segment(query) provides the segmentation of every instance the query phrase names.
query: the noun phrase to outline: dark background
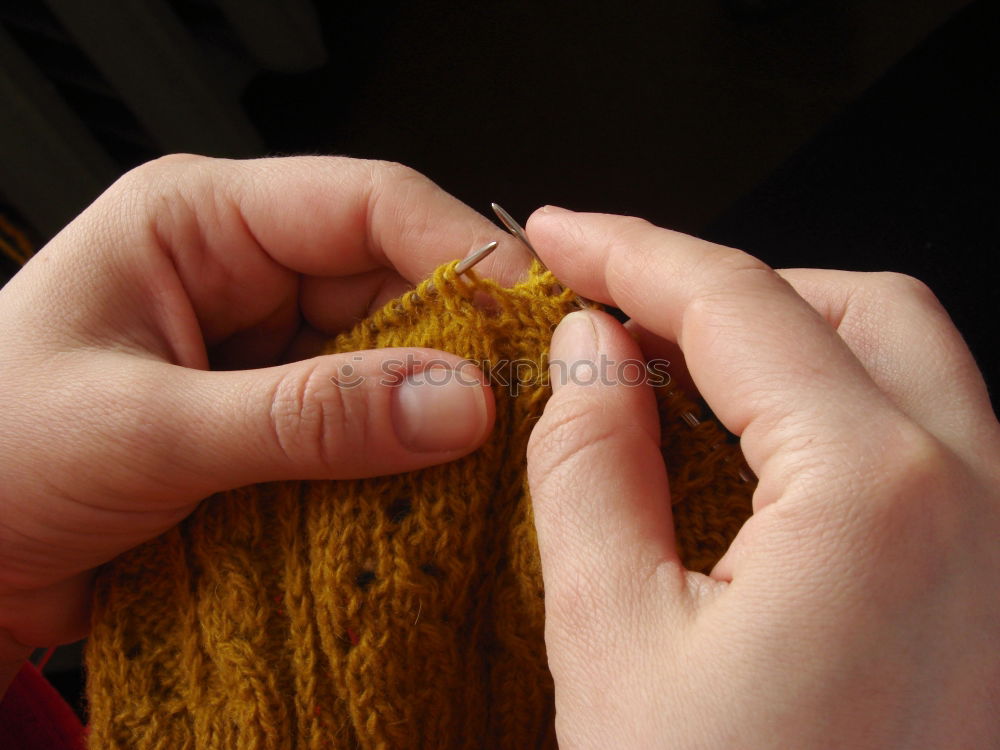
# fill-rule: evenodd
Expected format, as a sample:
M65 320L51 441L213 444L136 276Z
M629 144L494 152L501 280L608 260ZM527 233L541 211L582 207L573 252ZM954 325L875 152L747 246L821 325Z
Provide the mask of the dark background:
M166 152L184 150L221 155L328 153L396 160L417 168L481 212L495 199L520 219L542 203L630 214L753 252L772 265L899 271L919 277L936 291L969 342L994 390L1000 376L993 345L998 329L991 302L997 271L1000 64L993 39L1000 19L1000 2L957 0L692 0L619 2L385 3L351 4L290 0L269 5L305 6L312 15L286 26L280 17L262 19L273 43L283 41L292 51L273 53L239 28L258 4L219 0L150 1L176 36L166 46L228 110L216 120L160 51L148 52L150 72L138 82L122 77L145 51L142 33L120 0L8 0L0 6L0 25L83 127L64 153L76 154L91 144L101 164L80 177L50 142L20 143L5 161L2 148L8 129L0 130L0 203L20 214L41 244L123 170ZM164 129L157 105L179 115Z
M521 219L541 204L630 214L752 252L775 267L804 266L905 272L928 283L949 310L983 368L995 400L1000 378L996 343L1000 196L998 151L1000 72L996 42L1000 5L994 0L758 0L650 2L361 3L287 2L309 10L284 26L275 18L263 40L241 28L239 15L258 3L204 0L153 2L175 35L139 82L129 76L150 44L125 52L140 28L106 0L90 2L86 19L71 9L73 0L9 0L0 7L0 27L16 50L5 58L4 97L60 124L47 137L45 127L25 127L12 106L0 118L0 207L41 244L121 171L165 152L186 150L225 156L325 153L396 160L417 168L484 214L494 199ZM168 73L168 52L198 72L194 79ZM168 129L149 113L166 102L177 116ZM213 100L229 105L215 120L208 118ZM91 154L83 167L71 165L77 153ZM20 73L26 60L37 78ZM208 86L207 100L191 88Z

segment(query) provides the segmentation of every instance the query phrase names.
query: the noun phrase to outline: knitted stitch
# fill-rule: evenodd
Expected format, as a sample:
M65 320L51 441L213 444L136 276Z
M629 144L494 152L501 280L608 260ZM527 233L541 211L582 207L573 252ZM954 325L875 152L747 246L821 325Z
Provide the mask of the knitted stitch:
M527 439L551 391L537 376L514 390L495 382L496 424L489 441L473 454L448 464L401 475L349 481L282 482L251 486L213 496L178 527L107 564L98 577L87 657L91 748L230 750L234 748L555 748L553 690L543 643L543 596L540 564L525 473ZM527 280L508 289L470 273L458 277L451 262L418 288L388 305L330 343L328 353L403 346L437 347L480 362L531 361L544 375L551 330L573 307L572 295L536 264ZM679 549L687 567L706 571L721 555L750 512L753 485L739 480L740 453L711 418L691 428L680 415L702 411L679 392L661 388L658 397Z

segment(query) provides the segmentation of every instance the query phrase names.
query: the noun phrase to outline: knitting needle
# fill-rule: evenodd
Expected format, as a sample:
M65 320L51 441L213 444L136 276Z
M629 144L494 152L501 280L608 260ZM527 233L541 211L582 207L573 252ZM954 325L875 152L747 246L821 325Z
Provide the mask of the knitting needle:
M538 261L542 263L537 252L531 244L524 230L512 216L495 202L490 205L498 217L511 234L521 241ZM695 427L701 422L692 412L686 411L681 415L684 421L691 427ZM751 481L751 476L744 467L739 467L738 472L739 478L744 482ZM577 301L581 308L592 307L594 304L578 296Z
M498 246L498 242L491 241L466 257L455 266L455 274L461 275L480 262L494 251Z
M498 217L511 234L521 241L537 260L544 265L528 239L524 230L512 216L495 202L490 205ZM476 250L456 265L455 270L456 274L461 275L485 258L496 249L498 243L493 241ZM692 428L700 425L700 420L690 411L686 411L681 415L683 420ZM752 475L746 467L739 467L738 472L739 479L744 482L750 482ZM577 303L582 308L592 307L592 303L577 295Z
M524 230L520 225L509 213L496 203L490 203L497 216L510 233L518 239L530 252L534 257L544 268L545 266L537 252L531 244ZM574 300L578 307L582 309L588 309L596 307L594 303L576 294Z
M500 206L494 202L490 204L494 212L510 233L523 243L535 258L541 263L541 259L537 252L531 244L524 230L512 216Z
M701 422L693 412L686 411L681 414L682 419L691 427L697 427ZM738 467L738 475L741 481L745 483L751 481L752 473L749 468L745 466ZM717 444L710 449L715 450L719 444ZM671 393L667 395L673 395L673 391Z
M461 275L465 273L492 253L498 246L498 242L492 241L479 248L457 263L455 267L456 275ZM428 291L434 291L434 284L430 280L427 287Z

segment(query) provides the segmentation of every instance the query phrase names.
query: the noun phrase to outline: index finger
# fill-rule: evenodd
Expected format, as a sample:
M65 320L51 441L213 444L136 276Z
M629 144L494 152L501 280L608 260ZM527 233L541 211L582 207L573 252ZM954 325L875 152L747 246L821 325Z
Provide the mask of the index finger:
M177 155L149 164L147 168L164 170L161 190L152 192L154 199L169 191L180 193L196 215L155 213L161 235L188 229L178 219L194 220L206 246L244 250L243 245L254 245L283 266L300 274L322 277L346 276L391 267L411 282L421 281L442 262L461 258L492 239L506 246L482 263L479 269L502 281L513 281L526 265L524 252L497 226L411 168L391 162L328 156L311 156L234 160ZM181 243L170 243L174 252L183 252Z
M148 308L150 299L171 310L171 321L193 314L210 346L243 331L265 329L284 341L302 313L318 318L315 296L303 300L301 276L314 283L322 279L353 277L352 291L374 298L386 279L420 282L442 263L461 258L487 242L497 240L502 246L475 269L504 283L513 283L528 265L528 253L497 226L412 169L393 163L321 156L231 160L177 154L141 166L120 179L46 249L47 260L69 266L63 277L71 280L60 290L68 307L95 309L94 289L115 305L123 298L135 298ZM326 304L344 306L347 294L328 296ZM357 300L355 314L362 318L369 305Z
M527 231L546 264L565 283L583 296L616 305L644 328L679 344L696 387L725 426L740 437L746 459L761 479L754 506L759 507L780 495L794 476L806 469L813 478L817 452L831 469L843 471L844 464L876 459L901 424L901 416L832 327L769 266L745 253L656 227L639 219L541 209L530 218Z

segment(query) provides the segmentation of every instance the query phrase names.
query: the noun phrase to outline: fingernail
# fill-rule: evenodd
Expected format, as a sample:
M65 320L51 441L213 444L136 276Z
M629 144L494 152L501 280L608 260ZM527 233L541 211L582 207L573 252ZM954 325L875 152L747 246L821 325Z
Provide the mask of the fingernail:
M550 352L550 379L554 392L569 383L580 384L591 384L596 379L598 342L596 329L590 311L577 311L569 314L560 322L553 336Z
M537 210L539 213L548 214L560 214L571 213L571 211L567 209L558 206L552 205L546 205Z
M392 416L397 436L403 445L416 452L431 452L467 449L481 438L486 428L488 416L485 390L479 378L466 371L435 366L408 376L393 392Z

